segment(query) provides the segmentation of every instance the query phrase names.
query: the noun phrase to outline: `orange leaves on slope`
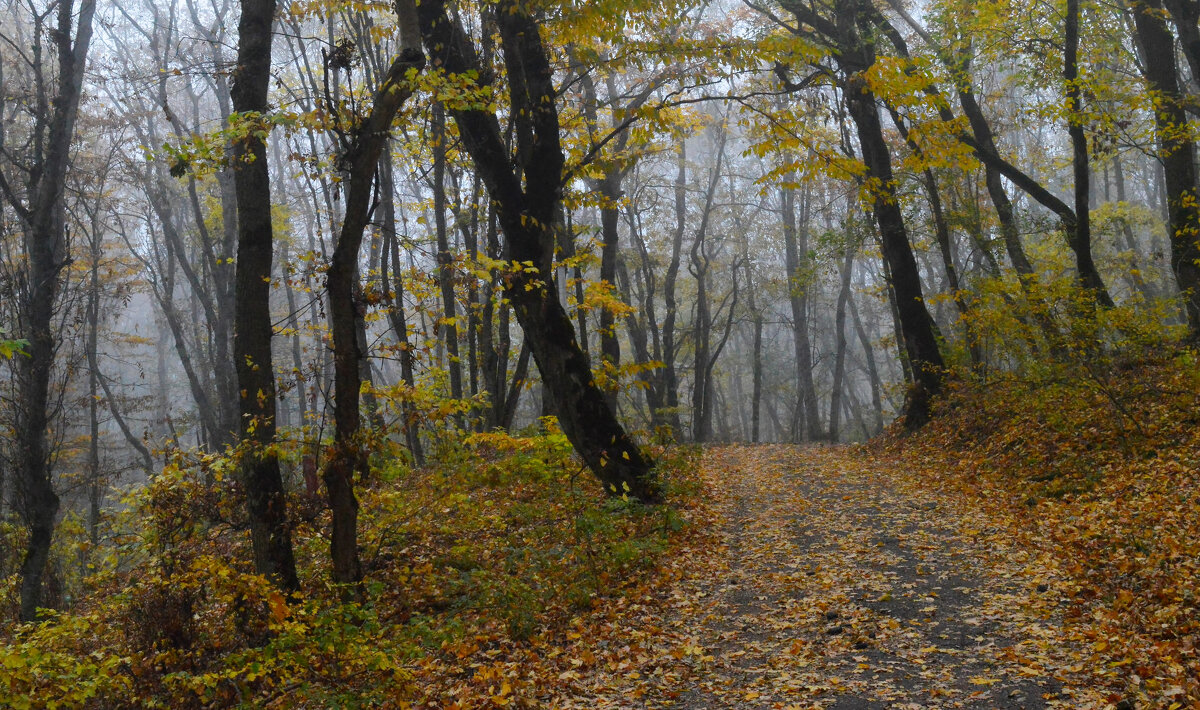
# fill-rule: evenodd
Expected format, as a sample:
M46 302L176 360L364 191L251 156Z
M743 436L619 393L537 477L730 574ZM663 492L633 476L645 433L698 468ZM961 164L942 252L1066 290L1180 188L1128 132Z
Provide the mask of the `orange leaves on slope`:
M890 441L877 452L897 469L912 467L911 484L924 490L951 489L967 496L972 515L994 522L1036 554L1063 579L1058 588L1066 597L1068 632L1088 644L1092 654L1084 663L1105 669L1121 680L1123 694L1147 707L1200 707L1200 428L1196 428L1197 396L1193 360L1186 352L1149 361L1119 363L1121 372L1105 372L1091 380L1058 376L1045 379L1008 377L984 385L961 386L949 396L944 415L913 438Z

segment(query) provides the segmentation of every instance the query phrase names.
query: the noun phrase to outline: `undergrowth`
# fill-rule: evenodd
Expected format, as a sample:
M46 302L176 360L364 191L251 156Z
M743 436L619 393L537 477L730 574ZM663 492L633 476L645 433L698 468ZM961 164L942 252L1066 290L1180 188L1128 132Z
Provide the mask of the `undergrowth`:
M0 706L13 708L414 707L453 700L463 707L533 706L551 690L537 676L513 672L512 658L537 658L540 649L589 630L601 644L614 612L655 587L670 560L697 530L692 521L704 511L692 453L682 450L655 451L671 504L650 508L605 495L571 455L567 439L552 429L550 433L524 438L489 433L442 444L428 468L412 470L398 457L376 455L370 480L360 487L360 540L366 576L364 603L348 603L327 581L328 519L319 501L295 493L297 558L303 575L301 593L287 598L249 570L248 536L222 461L170 466L147 488L128 495L124 511L108 523L112 545L90 565L74 607L33 626L0 628ZM60 533L58 554L80 542ZM3 593L11 604L17 580L9 576Z

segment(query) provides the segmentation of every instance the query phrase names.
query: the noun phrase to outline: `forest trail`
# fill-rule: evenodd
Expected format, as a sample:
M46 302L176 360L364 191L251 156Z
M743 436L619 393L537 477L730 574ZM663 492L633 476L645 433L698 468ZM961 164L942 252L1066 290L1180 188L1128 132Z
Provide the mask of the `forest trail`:
M956 508L953 496L926 496L869 467L866 458L839 447L740 446L708 449L704 455L704 478L716 494L720 516L719 549L695 576L681 582L696 600L691 637L697 661L674 689L648 688L647 705L692 708L824 708L853 709L948 707L1021 708L1105 706L1100 690L1092 690L1058 624L1054 585L1027 568L1030 555L1006 547L995 531Z

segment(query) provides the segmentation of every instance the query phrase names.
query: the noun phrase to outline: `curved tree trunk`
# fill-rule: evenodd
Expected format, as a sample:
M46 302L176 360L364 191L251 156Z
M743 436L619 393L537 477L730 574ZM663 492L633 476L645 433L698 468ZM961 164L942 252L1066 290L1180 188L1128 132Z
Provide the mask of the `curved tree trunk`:
M660 501L661 493L652 478L652 466L618 420L594 380L586 353L580 347L570 320L558 297L553 275L552 253L558 231L564 160L560 142L553 72L535 20L511 0L504 0L497 6L495 16L501 38L517 138L516 171L495 114L471 108L459 108L452 111L465 147L487 187L505 237L505 257L512 263L534 267L514 269L504 285L566 436L608 492L648 502ZM475 71L486 82L477 53L461 24L449 17L444 1L426 0L418 6L423 38L432 61L457 74Z
M354 491L354 476L356 471L362 479L367 473L367 453L361 443L360 391L363 382L360 364L365 356L359 334L364 318L365 304L354 297L359 290L359 255L370 212L370 202L381 154L387 144L390 128L396 114L413 91L407 79L410 70L420 71L425 62L416 34L414 11L401 0L396 7L401 29L401 50L375 92L370 114L347 138L350 169L346 180L346 208L327 275L327 284L334 357L334 444L323 474L332 514L331 556L334 582L353 585L361 580L362 572L357 543L357 520L358 504Z

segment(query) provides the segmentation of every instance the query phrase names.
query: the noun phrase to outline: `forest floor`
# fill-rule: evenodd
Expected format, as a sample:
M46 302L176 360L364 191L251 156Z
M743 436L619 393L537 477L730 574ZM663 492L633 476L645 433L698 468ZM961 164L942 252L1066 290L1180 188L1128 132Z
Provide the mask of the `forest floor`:
M671 602L661 621L663 633L635 648L635 655L652 654L655 643L675 646L673 656L682 660L667 671L613 673L594 679L595 696L574 698L565 704L595 707L768 708L832 708L847 709L951 707L1008 708L1113 707L1111 676L1089 674L1086 649L1072 645L1061 631L1063 601L1052 570L1041 568L1037 556L1010 543L1001 526L981 517L960 495L924 489L902 471L884 469L863 451L844 447L732 446L705 450L702 476L712 496L717 524L715 536L688 556L687 571L668 594Z

